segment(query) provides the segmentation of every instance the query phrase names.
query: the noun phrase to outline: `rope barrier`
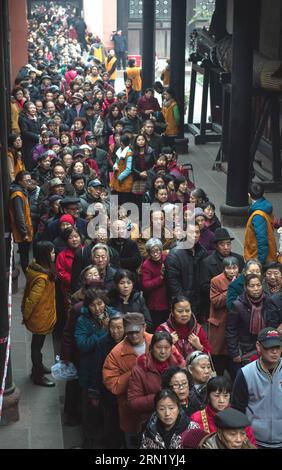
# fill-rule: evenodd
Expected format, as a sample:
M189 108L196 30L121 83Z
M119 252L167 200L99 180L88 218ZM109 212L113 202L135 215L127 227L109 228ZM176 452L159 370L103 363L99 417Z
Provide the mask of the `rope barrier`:
M7 343L5 361L3 377L0 393L0 420L1 422L3 402L5 388L5 384L7 375L8 366L10 354L11 336L11 329L12 307L12 278L13 256L13 252L14 246L13 239L13 235L11 235L11 240L10 263L9 276L8 299L8 320L9 324L8 337L0 338L0 343L2 344Z

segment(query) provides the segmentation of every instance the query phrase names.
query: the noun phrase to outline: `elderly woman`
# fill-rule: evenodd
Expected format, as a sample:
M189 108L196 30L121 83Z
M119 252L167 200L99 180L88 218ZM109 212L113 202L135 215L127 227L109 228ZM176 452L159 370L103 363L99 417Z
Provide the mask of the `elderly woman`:
M181 408L181 404L177 395L175 392L169 389L163 389L157 393L154 399L154 408L155 410L148 422L142 437L141 449L181 449L181 434L188 429L197 429L199 426L195 423L190 421Z
M149 352L138 357L136 364L132 370L128 388L128 403L133 412L137 414L141 430L142 424L147 420L154 409L154 397L161 387L161 379L162 375L169 367L178 365L184 368L185 361L179 352L173 346L172 336L167 332L156 332L152 338Z
M186 416L190 417L189 402L189 383L191 380L188 370L184 368L178 366L174 366L176 367L171 367L163 374L162 379L162 389L169 388L174 391L178 397L180 401L182 409L186 415Z
M189 412L190 416L197 411L205 408L206 404L206 387L208 382L211 377L213 372L211 363L210 356L200 351L195 351L188 356L186 363L188 370L191 375L193 384L190 390L188 402Z
M169 309L167 292L165 280L165 269L164 262L168 254L163 252L163 244L158 238L152 238L146 242L145 246L148 256L148 257L143 263L141 270L141 274L142 286L147 302L150 311L153 324L154 330L162 323L167 320L168 316L168 307Z
M228 354L225 338L225 332L227 317L226 299L227 295L227 289L231 282L237 278L239 271L239 263L237 258L231 256L223 259L223 273L212 278L210 292L210 312L208 321L209 327L208 338L212 348L212 356L216 371L218 375L223 375L225 369L229 369L230 358Z
M157 331L166 331L170 333L173 339L173 343L185 360L190 353L196 350L198 351L211 352L211 348L208 341L205 333L201 326L197 321L192 311L190 303L186 297L182 296L178 296L172 299L171 312L168 321L160 325L157 329Z
M258 260L254 259L249 259L246 263L242 272L238 277L229 284L227 294L226 304L229 311L232 307L233 303L238 297L240 295L244 292L244 285L245 277L250 274L256 274L260 276L262 275L262 265Z
M245 290L233 304L232 308L229 312L227 319L226 332L226 338L228 350L233 362L234 370L234 379L235 373L240 367L253 360L253 355L256 359L256 342L259 331L266 326L266 301L268 296L263 292L261 276L255 274L248 274L245 279Z

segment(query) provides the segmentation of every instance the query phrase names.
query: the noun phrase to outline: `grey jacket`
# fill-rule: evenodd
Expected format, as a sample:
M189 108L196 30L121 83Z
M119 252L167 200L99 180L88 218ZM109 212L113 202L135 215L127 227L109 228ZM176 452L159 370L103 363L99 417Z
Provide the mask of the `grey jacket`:
M261 366L259 360L253 362L247 365L240 370L237 375L234 384L232 398L232 406L246 414L252 426L258 446L265 448L278 448L282 449L282 409L281 405L282 401L282 358L272 374L266 372Z

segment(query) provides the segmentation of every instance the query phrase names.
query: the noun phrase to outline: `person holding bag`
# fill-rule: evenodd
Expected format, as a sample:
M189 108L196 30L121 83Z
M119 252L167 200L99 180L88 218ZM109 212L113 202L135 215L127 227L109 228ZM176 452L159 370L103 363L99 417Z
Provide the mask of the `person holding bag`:
M34 384L47 387L52 387L56 384L50 380L43 374L50 374L52 371L43 365L41 352L47 334L52 332L57 320L56 313L55 288L55 271L53 265L55 258L55 253L54 246L51 242L43 241L37 244L35 258L28 267L26 273L26 284L21 308L23 316L23 322L28 330L32 332L31 352L32 368L32 372L31 377Z

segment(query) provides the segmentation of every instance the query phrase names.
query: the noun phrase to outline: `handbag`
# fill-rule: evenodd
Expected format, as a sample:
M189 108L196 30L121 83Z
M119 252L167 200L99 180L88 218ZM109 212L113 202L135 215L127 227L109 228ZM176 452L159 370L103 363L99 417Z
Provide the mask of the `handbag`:
M136 180L133 182L132 189L132 193L136 195L142 195L144 194L147 182L147 180L143 180L139 179L141 180Z

